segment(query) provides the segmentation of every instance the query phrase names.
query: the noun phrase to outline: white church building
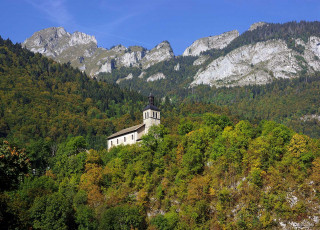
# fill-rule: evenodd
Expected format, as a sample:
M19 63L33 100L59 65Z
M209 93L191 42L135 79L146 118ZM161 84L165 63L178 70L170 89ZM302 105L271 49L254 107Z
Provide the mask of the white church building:
M154 96L150 94L149 97L149 103L143 110L143 123L129 128L124 129L118 132L113 134L107 138L108 142L108 149L109 149L115 146L121 145L134 144L140 141L143 135L148 133L150 127L154 125L159 125L160 123L160 109L157 108L154 104Z

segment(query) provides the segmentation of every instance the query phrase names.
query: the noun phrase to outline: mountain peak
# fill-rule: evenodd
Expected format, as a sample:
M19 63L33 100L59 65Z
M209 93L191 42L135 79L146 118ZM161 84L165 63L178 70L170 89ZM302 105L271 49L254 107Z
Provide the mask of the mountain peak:
M239 36L239 32L237 30L233 30L233 31L226 32L222 34L214 36L212 36L201 38L193 42L191 46L190 46L184 51L182 55L185 56L197 56L201 54L199 53L212 49L221 49L226 47L231 42L236 38Z
M253 23L248 30L248 31L252 31L258 28L259 27L266 25L268 24L264 22L255 22L257 23Z
M166 40L164 41L163 41L157 45L154 49L167 49L172 51L170 52L174 52L172 50L171 44Z
M115 46L114 46L111 48L109 49L115 52L122 52L128 49L124 46L120 44Z
M90 35L88 35L84 33L76 31L71 35L69 43L72 46L77 45L88 44L92 42L93 43L97 45L97 41L95 37Z

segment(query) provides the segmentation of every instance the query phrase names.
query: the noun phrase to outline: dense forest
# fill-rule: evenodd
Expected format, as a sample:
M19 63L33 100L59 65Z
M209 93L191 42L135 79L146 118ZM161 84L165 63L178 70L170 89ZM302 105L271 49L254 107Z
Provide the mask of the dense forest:
M0 199L1 211L0 219L2 227L6 229L195 229L276 229L281 227L316 228L320 227L318 222L320 185L320 141L294 132L288 128L272 121L264 121L255 126L247 121L241 121L225 115L223 111L214 111L219 113L203 113L204 106L192 106L179 116L172 114L173 119L163 125L153 127L140 144L115 147L108 152L104 150L87 150L84 138L79 136L59 145L56 154L52 156L45 172L38 174L33 172L25 151L17 149L5 141L0 148L0 171L2 175Z
M246 119L253 122L261 120L273 120L284 124L293 129L297 132L301 132L309 136L316 138L320 138L320 129L318 117L305 119L310 115L320 115L319 107L320 103L320 72L310 76L303 76L292 80L286 79L280 79L266 85L255 85L242 87L224 88L217 88L213 89L208 86L202 86L192 89L185 90L184 95L185 101L191 103L194 101L200 101L208 103L213 103L220 106L227 106L233 114L237 114L242 119Z
M0 39L0 140L6 139L18 145L35 144L40 140L52 146L65 139L80 135L85 137L90 147L106 147L105 138L116 130L136 122L140 119L140 112L147 100L139 94L132 91L120 89L118 86L101 82L91 79L77 69L73 69L69 64L59 64L39 54L35 54L25 49L21 48L20 44L14 44L9 40Z

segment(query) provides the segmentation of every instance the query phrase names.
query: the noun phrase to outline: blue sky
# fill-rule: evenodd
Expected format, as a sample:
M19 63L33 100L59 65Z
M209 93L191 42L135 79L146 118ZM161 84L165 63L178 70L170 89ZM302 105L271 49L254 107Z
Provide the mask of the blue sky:
M0 0L1 11L0 18L0 34L4 39L9 38L15 42L22 42L36 31L53 26L62 26L69 32L80 31L95 36L98 42L98 46L108 48L114 45L121 44L127 46L140 45L150 49L165 40L169 41L176 55L180 55L193 41L203 37L220 34L224 32L236 29L241 33L248 29L252 23L260 21L279 23L296 20L297 21L303 20L310 21L320 20L320 0L221 0L217 1L211 0L104 0Z

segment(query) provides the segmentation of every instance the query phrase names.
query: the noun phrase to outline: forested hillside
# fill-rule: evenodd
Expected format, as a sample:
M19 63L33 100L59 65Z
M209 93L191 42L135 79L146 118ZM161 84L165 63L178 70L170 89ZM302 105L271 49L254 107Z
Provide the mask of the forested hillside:
M82 138L78 137L58 146L57 152L50 160L50 168L40 175L26 174L30 165L23 151L13 148L6 142L0 146L1 162L6 162L0 168L5 177L10 179L10 183L1 183L0 203L1 207L1 226L7 229L84 229L252 229L307 228L319 228L320 156L319 141L296 133L284 126L268 120L255 126L247 121L238 121L225 115L223 111L212 109L222 115L210 113L203 114L204 108L200 104L180 114L170 113L173 117L167 127L162 125L154 128L145 136L140 144L112 148L109 152L105 150L84 150L86 143ZM18 158L21 164L14 164Z
M8 140L13 143L23 146L39 141L43 141L51 146L55 145L68 138L80 135L84 136L90 147L106 147L105 138L116 130L121 129L136 122L140 119L140 110L144 106L143 97L135 92L121 89L118 86L97 81L89 78L78 70L73 68L68 64L59 64L39 54L35 54L23 48L18 44L12 44L10 40L4 40L0 38L0 138Z
M320 103L320 74L317 73L311 76L306 76L291 80L287 79L278 80L266 85L257 85L241 87L212 89L210 86L200 86L194 89L185 90L182 97L186 102L201 101L208 103L212 103L221 106L227 106L233 114L237 114L242 119L247 119L251 121L266 120L273 120L284 124L293 129L297 132L301 132L311 137L320 138L319 120L318 116L320 113L319 107Z

